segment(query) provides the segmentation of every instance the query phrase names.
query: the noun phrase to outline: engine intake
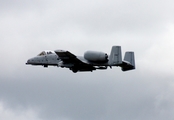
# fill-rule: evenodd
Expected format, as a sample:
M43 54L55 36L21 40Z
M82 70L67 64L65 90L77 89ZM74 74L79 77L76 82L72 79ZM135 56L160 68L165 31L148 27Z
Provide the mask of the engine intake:
M106 53L93 51L88 51L84 53L84 58L89 61L94 62L107 62L108 60L108 55Z

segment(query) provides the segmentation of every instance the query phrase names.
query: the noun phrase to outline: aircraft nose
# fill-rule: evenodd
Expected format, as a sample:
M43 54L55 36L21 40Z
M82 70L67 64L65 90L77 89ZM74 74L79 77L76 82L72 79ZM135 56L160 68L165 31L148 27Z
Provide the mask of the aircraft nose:
M26 64L30 64L31 62L30 61L32 60L28 59L26 63Z
M33 58L27 60L26 64L32 64L33 60Z

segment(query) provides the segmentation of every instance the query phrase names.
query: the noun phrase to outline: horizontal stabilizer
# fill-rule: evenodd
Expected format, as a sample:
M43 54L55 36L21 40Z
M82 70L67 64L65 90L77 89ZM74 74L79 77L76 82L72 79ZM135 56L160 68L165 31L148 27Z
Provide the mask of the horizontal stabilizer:
M122 65L119 66L122 68L122 71L126 71L135 69L135 65L134 52L126 52L124 58L123 62L122 60Z

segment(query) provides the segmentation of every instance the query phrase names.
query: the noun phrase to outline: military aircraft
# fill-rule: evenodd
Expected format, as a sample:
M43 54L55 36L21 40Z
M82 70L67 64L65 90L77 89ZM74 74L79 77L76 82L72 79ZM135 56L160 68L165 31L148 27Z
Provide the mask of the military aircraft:
M121 67L122 71L126 71L135 69L135 65L134 52L126 52L124 58L124 60L122 60L121 46L112 46L111 52L109 56L107 53L94 51L88 51L84 53L84 56L77 56L68 51L62 50L57 50L53 51L47 50L42 52L35 57L32 58L28 60L26 64L29 65L40 65L46 67L51 66L55 66L64 68L68 68L75 73L78 72L87 71L91 71L91 72L98 69L103 70L108 68L108 67L112 68L113 66L117 66Z

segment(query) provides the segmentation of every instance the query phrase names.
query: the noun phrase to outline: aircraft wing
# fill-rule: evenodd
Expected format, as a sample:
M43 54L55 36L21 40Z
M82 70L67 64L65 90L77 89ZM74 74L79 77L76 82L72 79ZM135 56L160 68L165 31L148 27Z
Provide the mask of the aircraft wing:
M58 50L55 51L55 52L64 63L74 63L74 64L82 62L81 60L80 60L73 54L68 51Z
M78 71L91 71L96 69L96 68L89 64L85 63L79 59L77 58L78 57L68 51L60 50L56 50L55 52L63 62L63 63L66 67L66 64L72 64L73 66L68 68L72 69L71 68L73 69L71 70L76 69Z

